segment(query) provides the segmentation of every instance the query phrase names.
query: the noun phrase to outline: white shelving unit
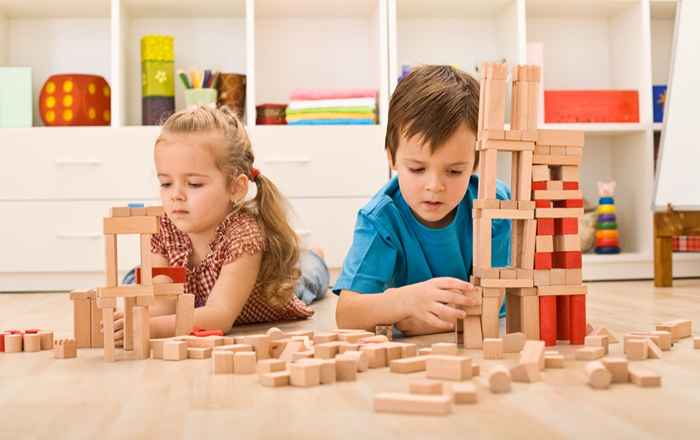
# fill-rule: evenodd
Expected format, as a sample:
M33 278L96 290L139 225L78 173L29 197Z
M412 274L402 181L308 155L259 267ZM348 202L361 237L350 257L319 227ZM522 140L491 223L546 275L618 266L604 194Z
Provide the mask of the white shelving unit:
M437 0L428 3L418 0L203 0L191 6L168 0L0 0L0 65L32 66L34 99L46 78L53 73L84 72L102 74L112 85L112 127L43 128L35 113L33 129L0 129L0 148L13 151L0 166L0 211L16 213L0 240L20 252L0 265L0 290L67 289L101 282L100 218L105 207L132 201L157 202L151 148L159 128L141 126L140 37L160 32L175 36L176 68L215 68L247 75L246 123L256 152L256 165L279 185L295 211L294 224L303 240L326 246L331 267L339 267L350 243L357 209L385 182L388 177L383 150L389 98L404 65L427 63L454 64L472 73L482 60L505 60L510 64L527 62L529 43L543 43L544 88L622 88L639 90L641 121L633 124L544 124L548 127L585 130L586 150L582 175L585 198L597 202L596 181L611 178L618 181L617 203L623 253L616 256L585 255L584 274L587 279L648 278L652 276L650 199L653 176L651 83L666 83L676 2L655 0ZM255 105L270 102L286 102L291 91L298 88L376 88L379 92L379 125L346 127L256 126ZM699 275L700 259L695 255L674 256L674 275ZM127 240L121 268L136 260L136 249ZM183 87L176 80L176 108L182 107ZM35 237L31 233L42 227L37 220L51 223L43 235Z

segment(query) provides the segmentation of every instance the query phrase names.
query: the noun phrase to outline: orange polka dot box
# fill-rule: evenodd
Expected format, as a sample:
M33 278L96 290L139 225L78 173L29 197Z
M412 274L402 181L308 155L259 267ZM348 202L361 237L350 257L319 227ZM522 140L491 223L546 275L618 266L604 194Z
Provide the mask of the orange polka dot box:
M46 126L99 126L110 125L111 117L110 111L111 93L110 86L104 78L98 75L76 74L60 74L50 76L41 89L39 107L41 119Z

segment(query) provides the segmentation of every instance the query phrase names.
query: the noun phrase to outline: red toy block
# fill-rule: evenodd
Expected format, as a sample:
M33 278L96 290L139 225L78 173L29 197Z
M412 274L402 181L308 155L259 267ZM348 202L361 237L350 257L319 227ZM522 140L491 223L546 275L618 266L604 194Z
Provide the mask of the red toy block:
M187 283L187 269L183 267L152 267L152 277L155 277L159 275L165 275L171 278L174 283ZM141 281L141 271L140 267L136 267L135 280L138 285Z
M560 295L556 296L557 302L557 340L569 340L570 336L570 295Z
M7 330L6 333L11 334L19 334L23 335L24 333L24 331L16 329L9 329L11 330Z
M110 111L111 95L110 86L104 78L97 75L75 74L60 74L49 77L41 89L39 99L39 113L45 126L89 126L110 125L111 117Z
M582 255L581 251L570 251L566 252L554 252L552 256L552 267L556 268L573 269L578 269L582 268Z
M539 270L548 269L552 269L552 253L548 252L536 252L534 262L534 269Z
M535 200L535 207L538 208L551 208L552 206L552 201L548 200Z
M570 298L570 344L575 345L583 345L586 334L586 295L572 295Z
M557 339L557 296L539 296L540 339L544 341L546 346L551 346L556 345Z
M568 200L561 200L555 201L554 206L556 208L583 208L583 199L570 199Z
M547 190L547 181L535 181L537 182L532 182L531 187L532 190Z
M37 329L25 329L24 332L26 334L36 334L41 330Z
M579 188L579 182L575 181L564 181L563 184L563 190L578 190Z
M553 218L537 218L537 226L536 235L541 236L550 235L554 235L555 229L554 225L555 225Z
M208 330L195 327L191 333L189 334L191 335L199 337L214 336L223 336L224 334L223 330L218 329Z
M578 234L578 218L556 218L554 224L554 235L574 235Z
M585 122L639 122L639 90L544 90L544 123Z
M595 243L597 247L619 247L619 240L616 238L602 238L600 239L596 239Z
M5 350L5 335L8 333L2 332L4 333L0 333L0 352L4 352Z

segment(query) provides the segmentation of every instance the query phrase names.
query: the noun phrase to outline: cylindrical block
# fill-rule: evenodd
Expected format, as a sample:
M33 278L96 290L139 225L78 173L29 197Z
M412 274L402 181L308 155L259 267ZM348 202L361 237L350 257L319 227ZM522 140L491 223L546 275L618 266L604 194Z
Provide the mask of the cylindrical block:
M583 345L586 334L586 295L572 295L570 301L570 345Z
M23 334L5 334L5 353L11 353L22 352L23 348Z
M175 107L175 100L173 96L144 96L142 99L142 125L161 125L168 117L174 113Z
M587 364L586 363L585 370L588 377L588 382L591 387L595 389L606 389L609 387L612 380L612 375L602 362L598 361L594 361Z
M38 334L27 334L29 333L23 335L23 344L25 352L36 352L41 351L41 336Z
M544 341L547 346L551 346L556 345L557 335L557 303L556 296L539 296L540 314L540 339Z

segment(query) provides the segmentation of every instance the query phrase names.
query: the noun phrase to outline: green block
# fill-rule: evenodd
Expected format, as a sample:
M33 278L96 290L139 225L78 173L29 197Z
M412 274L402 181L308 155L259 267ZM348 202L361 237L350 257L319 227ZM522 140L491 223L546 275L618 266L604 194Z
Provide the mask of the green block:
M596 229L601 230L613 230L618 229L617 223L615 222L603 222L601 223L597 223L596 225Z
M142 97L153 96L166 96L170 97L175 95L174 67L174 63L170 61L144 61L142 64Z
M0 67L0 128L20 128L32 126L32 95L31 68L27 67Z

